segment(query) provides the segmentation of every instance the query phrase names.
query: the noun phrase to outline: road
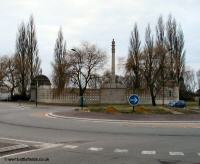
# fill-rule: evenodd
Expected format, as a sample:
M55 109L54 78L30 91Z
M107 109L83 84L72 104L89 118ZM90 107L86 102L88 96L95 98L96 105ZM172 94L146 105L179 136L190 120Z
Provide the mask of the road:
M58 111L72 110L72 107L40 106L36 108L33 106L27 106L11 103L0 103L0 139L14 140L34 144L42 143L52 146L30 152L19 154L9 156L5 158L0 158L0 164L9 163L15 164L24 163L37 163L60 164L133 164L200 164L200 124L180 124L174 123L170 124L162 123L152 123L139 124L128 122L115 122L97 121L69 119L63 119L47 117L46 113ZM46 161L31 161L31 159L49 159ZM26 158L26 162L21 160L22 158Z

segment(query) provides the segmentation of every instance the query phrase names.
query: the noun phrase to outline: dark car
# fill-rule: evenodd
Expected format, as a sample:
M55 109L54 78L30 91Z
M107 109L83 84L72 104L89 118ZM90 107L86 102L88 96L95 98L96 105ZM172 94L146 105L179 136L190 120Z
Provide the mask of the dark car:
M178 108L182 108L186 107L186 104L184 100L179 100L177 101L170 101L168 105L168 106Z

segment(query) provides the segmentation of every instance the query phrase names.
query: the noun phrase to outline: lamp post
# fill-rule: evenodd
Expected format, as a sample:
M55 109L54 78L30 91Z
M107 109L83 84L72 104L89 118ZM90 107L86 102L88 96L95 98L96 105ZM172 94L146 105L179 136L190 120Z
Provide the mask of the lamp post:
M82 61L80 52L79 52L75 49L70 49L73 51L77 54L78 54L80 58L80 63L79 68L80 78L79 76L80 80L79 82L80 82L79 88L80 86L79 90L80 100L80 106L82 111L83 109L83 96L80 90L82 89L82 85L81 76L82 71L81 73L82 65Z
M36 87L36 102L35 100L36 104L36 108L37 107L38 101L37 102L38 96L38 79L36 79L36 85L35 83Z

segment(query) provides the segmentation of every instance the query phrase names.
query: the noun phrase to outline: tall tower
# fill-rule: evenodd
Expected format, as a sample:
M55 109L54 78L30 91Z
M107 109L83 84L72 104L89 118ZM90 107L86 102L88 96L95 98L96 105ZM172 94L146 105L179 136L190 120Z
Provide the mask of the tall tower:
M111 83L114 84L115 82L115 42L113 38L112 43L112 64L111 68L112 72L111 72L112 74L111 77L112 75L111 79Z

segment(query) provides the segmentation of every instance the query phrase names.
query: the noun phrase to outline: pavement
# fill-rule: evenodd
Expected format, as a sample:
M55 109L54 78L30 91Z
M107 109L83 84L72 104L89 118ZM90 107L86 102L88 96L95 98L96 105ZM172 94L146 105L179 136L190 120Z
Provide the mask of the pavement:
M200 146L199 142L200 134L200 123L192 123L194 122L178 124L173 122L169 123L156 123L138 124L134 122L119 122L93 121L88 119L80 120L72 118L62 119L54 117L48 117L48 113L68 113L73 112L74 107L44 106L38 106L38 107L12 103L0 103L0 139L11 143L13 142L21 144L36 146L40 145L39 149L22 152L0 157L0 163L5 164L10 163L14 164L29 163L44 163L53 164L57 163L62 164L103 164L157 164L200 164Z

